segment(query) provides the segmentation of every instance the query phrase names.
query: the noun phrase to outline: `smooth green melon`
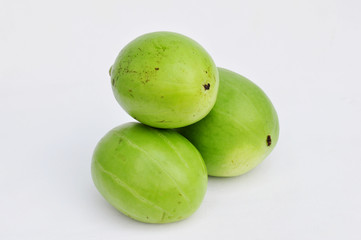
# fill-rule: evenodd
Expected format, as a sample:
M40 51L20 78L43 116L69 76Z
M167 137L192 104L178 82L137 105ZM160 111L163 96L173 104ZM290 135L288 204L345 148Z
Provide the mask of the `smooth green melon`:
M249 80L242 76L226 69L219 68L220 86L216 104L210 113L202 120L194 124L184 128L179 129L180 133L193 143L202 155L206 164L209 175L214 176L227 177L241 175L253 169L265 159L274 148L278 140L279 134L279 123L277 114L270 100L266 95L259 87Z

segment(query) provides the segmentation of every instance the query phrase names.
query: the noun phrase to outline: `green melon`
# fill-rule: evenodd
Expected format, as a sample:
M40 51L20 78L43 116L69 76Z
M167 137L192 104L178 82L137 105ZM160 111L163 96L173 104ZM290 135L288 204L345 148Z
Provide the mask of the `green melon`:
M203 160L199 152L188 140L178 133L172 130L155 129L139 123L128 123L115 128L106 134L99 142L94 152L91 167L93 180L98 190L109 203L126 215L139 221L150 223L165 223L178 221L188 217L197 210L203 200L207 186L207 171Z
M212 176L227 177L241 175L253 169L265 159L274 148L278 140L279 134L279 123L277 114L270 100L262 90L252 82L239 74L218 67L220 80L220 86L216 104L210 113L202 120L190 126L179 129L179 132L192 142L201 153L207 166L208 174Z
M169 32L155 32L140 36L123 48L116 59L110 71L112 87L115 98L127 113L137 120L147 125L159 128L176 128L186 126L196 122L206 116L210 111L215 103L219 85L217 69L212 59L202 46L193 40L180 34Z

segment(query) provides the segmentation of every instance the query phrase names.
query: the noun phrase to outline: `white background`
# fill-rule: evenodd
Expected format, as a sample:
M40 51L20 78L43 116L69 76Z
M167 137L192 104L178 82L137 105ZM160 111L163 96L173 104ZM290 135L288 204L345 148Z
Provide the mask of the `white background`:
M0 239L228 239L361 239L361 94L361 2L357 0L319 0L167 1L20 1L1 0L0 8ZM245 75L259 85L272 100L279 114L281 130L279 143L271 155L255 170L241 177L223 179L210 177L207 193L203 203L196 213L188 219L177 223L161 225L139 223L120 214L105 201L94 187L90 174L92 152L98 140L111 128L132 120L117 104L112 93L108 71L118 53L124 45L141 34L162 30L178 32L193 38L205 47L218 65Z

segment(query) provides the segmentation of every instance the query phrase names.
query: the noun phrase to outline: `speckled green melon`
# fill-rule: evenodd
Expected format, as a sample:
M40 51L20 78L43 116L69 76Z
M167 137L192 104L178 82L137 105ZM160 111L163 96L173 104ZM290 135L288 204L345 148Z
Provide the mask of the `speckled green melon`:
M112 87L115 98L127 113L137 120L147 125L159 128L176 128L189 125L205 117L210 111L214 105L219 85L217 69L212 59L202 46L193 40L180 34L169 32L155 32L140 36L131 42L122 49L115 61L110 71Z

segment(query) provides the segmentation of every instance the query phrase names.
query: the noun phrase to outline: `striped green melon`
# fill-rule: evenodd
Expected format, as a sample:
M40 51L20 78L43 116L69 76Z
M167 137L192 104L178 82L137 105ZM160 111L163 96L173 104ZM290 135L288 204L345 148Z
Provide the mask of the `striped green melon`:
M207 174L205 165L199 152L188 140L178 133L172 130L162 130L153 128L137 123L128 123L115 128L109 132L100 140L93 154L92 167L92 178L98 190L109 203L126 215L139 221L150 223L164 223L177 221L189 217L200 205L206 192L207 182Z

